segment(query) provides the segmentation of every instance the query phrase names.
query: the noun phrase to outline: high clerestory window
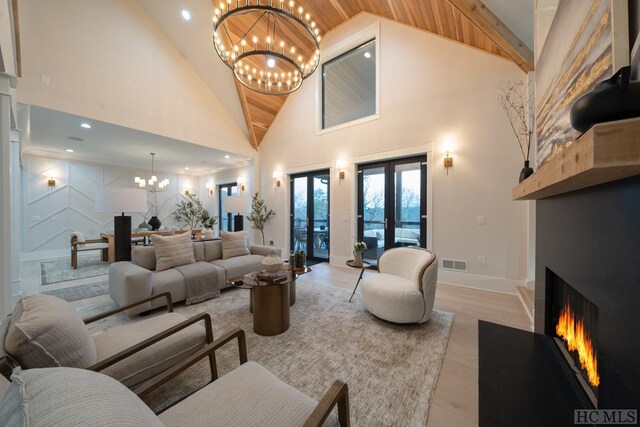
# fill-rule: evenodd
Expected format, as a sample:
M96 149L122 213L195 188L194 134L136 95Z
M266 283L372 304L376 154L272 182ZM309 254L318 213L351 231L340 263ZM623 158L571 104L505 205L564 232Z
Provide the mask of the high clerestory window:
M377 105L376 101L377 93L376 39L372 39L346 52L322 65L322 130L376 115Z

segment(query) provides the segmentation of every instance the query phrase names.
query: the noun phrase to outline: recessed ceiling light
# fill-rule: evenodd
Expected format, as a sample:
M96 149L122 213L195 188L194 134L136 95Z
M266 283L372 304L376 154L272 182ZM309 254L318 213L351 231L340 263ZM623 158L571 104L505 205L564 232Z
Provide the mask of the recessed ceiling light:
M74 153L74 150L72 149L66 149L65 151L69 153Z
M186 170L187 170L191 169L188 167L183 168Z
M81 127L86 129L90 129L93 127L88 123L81 123Z
M184 20L189 21L191 18L191 14L188 10L184 9L181 12L182 16Z
M270 68L274 68L276 63L275 60L276 59L271 58L267 60L267 66Z
M230 155L225 155L224 157L225 159L229 159L230 157Z
M367 52L364 53L365 58L371 58L371 53L367 51Z

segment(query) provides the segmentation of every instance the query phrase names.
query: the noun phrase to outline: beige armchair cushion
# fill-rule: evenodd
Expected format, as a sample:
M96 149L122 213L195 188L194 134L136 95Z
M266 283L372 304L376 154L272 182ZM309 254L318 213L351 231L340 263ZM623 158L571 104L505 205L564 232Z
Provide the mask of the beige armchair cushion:
M168 236L152 235L151 238L154 244L156 260L156 271L161 271L183 265L194 263L195 261L193 245L191 238L191 233L184 233L172 236Z
M62 299L46 295L34 295L21 298L15 307L5 342L6 351L15 358L23 368L64 367L86 368L96 362L96 347L83 321L70 304Z
M226 232L222 231L220 232L222 244L222 258L226 260L227 259L244 255L251 255L247 245L246 236L244 231L234 232Z
M428 250L415 247L403 247L386 250L379 258L378 265L379 273L368 275L362 279L361 286L362 302L369 312L382 319L397 323L423 323L429 320L432 314L437 282L437 268L436 255Z
M206 344L206 335L204 327L199 324L194 324L123 360L100 371L118 380L127 386L132 387L164 371L201 348ZM93 336L97 353L97 360L101 361L146 339L182 322L188 319L184 315L176 313L168 313L134 323L113 327L103 333Z
M125 426L164 426L157 417L136 395L121 384L106 376L88 370L68 368L54 368L21 370L17 368L13 373L11 383L4 397L0 402L0 418L2 425L13 426L46 427L51 426L81 426L104 427L118 425Z
M214 425L229 427L257 427L270 426L287 427L302 426L318 403L300 391L285 383L259 364L250 361L237 368L160 414L161 421L167 426L175 426L206 427ZM332 412L323 426L338 426L337 417Z

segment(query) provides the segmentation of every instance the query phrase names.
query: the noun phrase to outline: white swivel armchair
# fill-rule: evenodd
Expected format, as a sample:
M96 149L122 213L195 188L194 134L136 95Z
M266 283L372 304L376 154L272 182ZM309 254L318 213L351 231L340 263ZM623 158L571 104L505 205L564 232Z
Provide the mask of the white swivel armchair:
M436 289L437 277L437 265L435 253L428 250L416 247L402 247L388 250L382 253L378 260L378 274L369 275L361 280L361 290L363 303L367 310L377 317L395 323L423 323L429 320L432 314Z

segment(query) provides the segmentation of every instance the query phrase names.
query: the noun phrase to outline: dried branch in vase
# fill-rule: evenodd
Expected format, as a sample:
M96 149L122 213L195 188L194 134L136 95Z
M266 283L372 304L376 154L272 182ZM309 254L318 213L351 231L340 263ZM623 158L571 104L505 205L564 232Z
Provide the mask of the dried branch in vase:
M522 81L503 81L498 87L499 92L498 99L501 107L507 116L510 125L517 140L525 162L529 161L532 134L531 125L533 117L533 108L530 108L529 89Z

